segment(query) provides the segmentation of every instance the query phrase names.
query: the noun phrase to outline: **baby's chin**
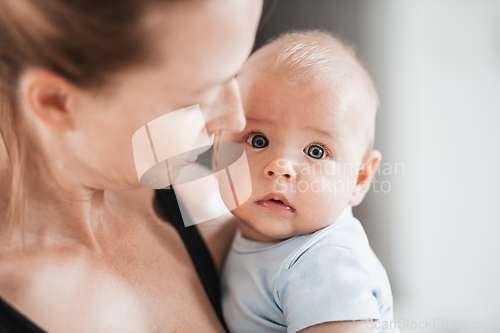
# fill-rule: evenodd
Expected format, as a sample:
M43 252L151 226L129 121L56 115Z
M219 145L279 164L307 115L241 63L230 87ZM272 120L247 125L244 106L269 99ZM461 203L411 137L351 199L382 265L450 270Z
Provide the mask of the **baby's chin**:
M244 238L261 242L271 242L282 241L301 234L301 233L290 225L285 225L282 220L278 219L266 218L265 221L258 221L252 218L246 218L241 216L237 216L239 228Z
M281 231L266 230L262 228L256 228L246 221L239 220L239 226L242 236L247 239L260 242L276 242L283 241L292 237L296 235L281 232Z
M301 219L285 220L283 218L268 216L262 219L258 219L255 216L244 214L240 211L235 213L239 208L232 212L233 215L238 218L238 224L243 237L251 240L263 242L270 242L283 241L296 236L310 234L320 230L332 224L336 220L332 219L325 220L324 223L317 223L311 225L310 221L301 221ZM309 218L310 220L315 218Z

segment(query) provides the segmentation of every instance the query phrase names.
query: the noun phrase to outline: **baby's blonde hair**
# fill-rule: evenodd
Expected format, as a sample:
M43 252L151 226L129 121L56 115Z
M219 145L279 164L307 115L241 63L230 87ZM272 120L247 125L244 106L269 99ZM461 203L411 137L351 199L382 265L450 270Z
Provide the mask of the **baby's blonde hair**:
M353 111L353 105L360 117L359 128L366 136L367 152L373 148L376 109L379 103L378 96L372 79L362 62L358 58L353 47L347 44L331 33L317 30L311 31L299 31L286 33L272 40L253 55L245 67L259 64L274 73L281 73L289 83L295 83L311 89L323 91L327 89L337 96L337 108L343 112ZM350 117L356 116L351 112Z

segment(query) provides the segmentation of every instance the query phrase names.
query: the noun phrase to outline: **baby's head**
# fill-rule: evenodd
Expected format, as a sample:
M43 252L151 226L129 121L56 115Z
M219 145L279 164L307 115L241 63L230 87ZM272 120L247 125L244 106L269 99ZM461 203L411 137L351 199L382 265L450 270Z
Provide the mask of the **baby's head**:
M243 221L240 226L243 237L263 241L281 240L297 235L311 233L332 223L342 212L348 204L355 205L359 204L368 190L376 168L381 157L380 152L373 150L374 126L378 98L370 76L352 50L338 39L327 33L313 31L286 34L266 45L253 54L238 75L247 125L242 133L223 133L222 141L238 142L245 146L252 179L252 196L232 213Z

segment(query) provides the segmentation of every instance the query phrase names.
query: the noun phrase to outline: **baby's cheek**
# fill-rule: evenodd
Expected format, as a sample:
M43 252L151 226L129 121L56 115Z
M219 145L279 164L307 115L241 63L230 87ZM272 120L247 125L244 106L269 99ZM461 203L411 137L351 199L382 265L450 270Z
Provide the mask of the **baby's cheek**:
M300 209L302 212L302 216L306 215L309 221L309 225L313 221L320 223L328 214L329 210L332 205L333 200L333 196L329 193L315 192L310 191L308 192L301 193L300 204Z
M317 207L313 213L310 220L314 225L315 230L318 230L327 226L334 222L343 211L347 204L346 199L338 196L329 195L325 194L320 199L319 197L317 202L321 204L321 207Z
M328 193L336 199L340 199L349 194L352 190L356 180L356 178L349 174L337 174L325 178L324 181L329 185L324 187L324 193Z
M311 183L312 186L308 192L304 194L305 200L317 219L328 218L339 210L344 208L348 201L351 192L351 185L349 184L348 177L322 177L321 179L317 179Z

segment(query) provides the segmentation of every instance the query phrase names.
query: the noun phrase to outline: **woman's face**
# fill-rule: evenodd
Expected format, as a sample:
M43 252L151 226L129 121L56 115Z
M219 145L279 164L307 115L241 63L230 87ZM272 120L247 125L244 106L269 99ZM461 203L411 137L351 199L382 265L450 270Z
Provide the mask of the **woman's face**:
M239 95L239 89L234 77L248 56L252 48L262 4L259 0L245 0L229 1L209 0L205 1L176 2L160 5L151 6L144 16L143 23L154 54L152 63L127 69L113 76L110 83L97 92L82 90L77 93L74 104L74 130L65 135L64 155L69 157L63 162L65 170L70 170L87 186L100 189L125 189L138 187L139 183L135 168L132 146L132 137L137 130L149 122L168 113L196 104L200 105L207 132L211 138L217 130L241 131L246 125ZM202 135L198 129L192 135Z

